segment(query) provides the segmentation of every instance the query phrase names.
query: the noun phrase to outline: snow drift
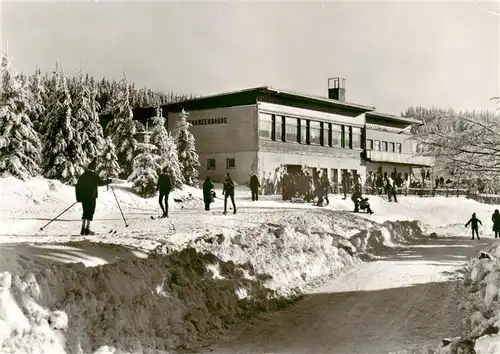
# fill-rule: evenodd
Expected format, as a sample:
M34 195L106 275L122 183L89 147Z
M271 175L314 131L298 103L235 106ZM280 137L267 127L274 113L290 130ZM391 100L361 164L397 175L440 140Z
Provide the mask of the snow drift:
M250 264L236 265L232 262L223 262L212 254L202 254L190 248L167 255L155 251L149 258L123 261L108 265L87 268L82 264L58 265L12 278L8 272L0 276L0 347L3 353L93 353L99 350L104 351L107 346L128 352L139 353L156 351L164 352L176 348L189 348L208 335L212 338L239 321L259 312L280 308L292 300L278 297L270 290L264 287L259 275Z

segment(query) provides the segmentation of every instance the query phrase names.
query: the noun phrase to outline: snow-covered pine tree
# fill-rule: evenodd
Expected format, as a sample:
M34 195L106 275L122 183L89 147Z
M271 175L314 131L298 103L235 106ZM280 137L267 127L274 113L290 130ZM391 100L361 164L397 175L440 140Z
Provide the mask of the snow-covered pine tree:
M44 177L52 179L57 179L64 183L75 184L79 175L83 172L85 165L84 155L81 146L80 134L75 127L76 120L73 116L71 106L71 99L67 85L66 76L60 72L55 72L55 90L51 98L51 103L47 110L46 126L44 136L43 159Z
M73 109L75 120L75 124L74 126L78 131L84 158L84 165L87 166L93 159L97 157L103 145L103 134L98 115L96 111L95 92L95 87L91 87L91 83L87 77L85 80L81 71L79 81L75 86L75 99L73 103Z
M118 163L118 159L115 152L115 147L111 139L109 137L104 140L104 145L100 153L97 158L97 165L96 170L100 177L104 179L115 178L119 176L120 172L120 167Z
M41 142L28 115L30 108L30 96L25 88L17 78L15 72L11 67L6 53L2 58L0 72L0 173L8 172L17 178L24 179L39 173L41 158L40 154Z
M187 120L188 113L183 109L181 113L181 118L177 123L175 141L178 154L178 158L181 166L183 176L186 184L193 186L198 186L198 169L200 166L199 157L196 152L195 143L195 139L193 135L189 130L190 124Z
M43 77L41 73L41 70L37 68L35 72L31 77L30 84L30 88L32 95L32 101L31 108L29 114L30 118L34 125L35 130L40 134L42 134L42 128L45 117L45 106L44 104L46 100L46 89Z
M137 140L135 139L136 129L136 125L133 119L133 114L129 102L129 93L127 80L125 78L121 81L120 90L116 91L116 95L113 99L115 106L110 108L115 112L113 120L107 125L107 134L112 140L116 148L116 151L119 163L124 176L130 175L132 171L132 163L137 147Z
M156 194L158 175L158 156L152 152L156 147L149 143L149 137L146 133L144 143L138 143L138 149L140 152L133 160L133 170L131 174L128 178L128 182L132 182L132 187L139 196L146 197L151 197Z
M156 146L156 153L159 157L158 163L159 167L159 171L166 167L171 180L171 182L174 188L180 188L184 182L181 166L178 157L175 141L171 134L167 130L165 126L166 120L162 115L162 111L160 107L157 107L156 112L156 116L152 118L153 126L151 133L151 143Z

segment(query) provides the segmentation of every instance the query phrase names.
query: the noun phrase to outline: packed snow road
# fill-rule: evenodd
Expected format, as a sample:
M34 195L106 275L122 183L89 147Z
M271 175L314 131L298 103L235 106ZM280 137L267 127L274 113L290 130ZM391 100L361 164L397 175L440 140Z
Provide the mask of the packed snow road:
M356 353L427 353L426 349L435 349L441 338L460 334L463 314L458 311L458 304L462 297L461 283L456 279L457 272L466 261L492 244L493 240L482 238L480 242L464 238L429 240L423 244L395 250L380 260L361 264L351 272L330 282L313 294L308 295L294 306L282 311L262 316L241 328L237 333L221 342L212 345L209 351L219 353L330 353L340 354Z

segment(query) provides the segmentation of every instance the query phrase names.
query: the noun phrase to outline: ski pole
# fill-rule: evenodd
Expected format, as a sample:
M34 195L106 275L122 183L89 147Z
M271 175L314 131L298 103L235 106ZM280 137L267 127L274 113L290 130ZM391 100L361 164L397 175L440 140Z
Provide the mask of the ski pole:
M43 231L43 229L57 219L71 208L76 204L79 203L77 202L79 201L75 202L70 206L54 218L42 227L41 226L40 230Z
M125 227L128 227L128 225L123 213L119 202L116 195L113 187L111 185L111 189L113 193L115 199L119 208L120 212L125 224Z

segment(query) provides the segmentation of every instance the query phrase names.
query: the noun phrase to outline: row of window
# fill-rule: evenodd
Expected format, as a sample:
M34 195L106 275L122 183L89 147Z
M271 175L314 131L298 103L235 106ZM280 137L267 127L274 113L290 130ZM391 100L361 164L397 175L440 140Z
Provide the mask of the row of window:
M263 139L286 142L291 142L309 145L316 145L332 147L339 147L353 149L362 149L362 129L360 128L324 122L315 121L307 119L294 118L271 114L263 113L259 113L259 137Z
M367 139L367 149L378 151L387 152L402 153L402 145L401 143L397 143L384 141L377 140Z
M216 170L216 159L207 159L207 170ZM233 169L236 167L235 164L235 159L233 158L227 158L226 161L226 169Z

